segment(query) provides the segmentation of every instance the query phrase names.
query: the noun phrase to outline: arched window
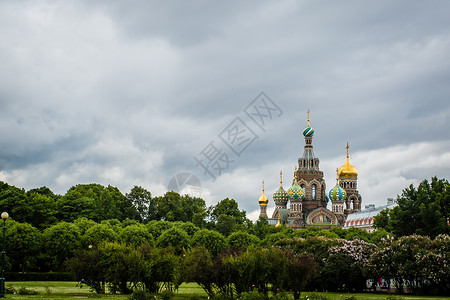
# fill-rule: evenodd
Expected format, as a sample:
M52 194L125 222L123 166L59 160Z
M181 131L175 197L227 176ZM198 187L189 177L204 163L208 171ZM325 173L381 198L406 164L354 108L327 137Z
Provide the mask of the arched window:
M314 183L312 186L312 199L315 200L316 198L316 186Z

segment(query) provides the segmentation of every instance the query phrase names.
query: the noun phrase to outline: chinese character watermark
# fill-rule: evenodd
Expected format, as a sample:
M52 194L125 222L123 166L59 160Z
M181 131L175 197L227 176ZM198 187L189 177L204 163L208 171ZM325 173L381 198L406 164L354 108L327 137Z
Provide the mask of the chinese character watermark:
M218 137L227 148L224 148L220 146L213 140L202 150L194 158L197 167L202 168L204 175L208 175L214 180L224 172L229 170L231 164L236 161L233 159L239 158L242 154L255 140L259 138L257 131L266 132L266 127L270 121L281 116L284 112L262 91L255 99L246 106L241 115L236 117L219 133ZM231 153L226 151L231 149Z

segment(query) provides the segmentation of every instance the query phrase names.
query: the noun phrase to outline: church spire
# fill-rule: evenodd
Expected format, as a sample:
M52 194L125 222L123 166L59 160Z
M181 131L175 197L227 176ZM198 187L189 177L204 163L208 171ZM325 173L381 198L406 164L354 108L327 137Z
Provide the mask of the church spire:
M308 108L307 113L307 126L310 126L310 120L309 116L310 112Z

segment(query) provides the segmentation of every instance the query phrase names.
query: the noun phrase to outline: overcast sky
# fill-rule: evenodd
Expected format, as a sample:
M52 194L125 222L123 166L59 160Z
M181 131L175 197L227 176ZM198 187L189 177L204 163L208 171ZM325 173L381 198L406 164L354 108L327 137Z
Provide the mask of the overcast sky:
M313 145L326 179L327 191L335 185L335 169L345 163L347 141L350 146L350 162L359 170L358 185L364 204L384 205L388 197L396 197L405 187L433 177L450 179L450 1L93 1L11 1L0 1L0 180L25 189L47 186L62 195L72 186L83 182L116 186L126 195L135 184L144 187L155 196L164 195L171 178L185 171L200 179L202 190L201 195L210 206L227 197L236 199L251 219L257 219L263 179L273 211L272 193L279 187L279 172L283 170L285 189L292 182L294 167L303 153L304 141L302 134L309 108L311 125L315 130ZM207 173L196 160L210 168Z

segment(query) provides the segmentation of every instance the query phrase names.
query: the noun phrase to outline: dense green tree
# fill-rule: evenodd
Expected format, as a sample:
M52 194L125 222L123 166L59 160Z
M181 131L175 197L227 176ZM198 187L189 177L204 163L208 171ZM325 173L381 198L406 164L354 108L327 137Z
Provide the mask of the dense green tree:
M114 242L119 240L119 236L120 232L117 232L113 226L109 224L99 223L101 224L96 224L87 229L85 233L81 238L83 247L94 246L102 242Z
M152 247L155 243L155 241L153 237L145 225L139 224L134 224L136 225L131 225L124 228L123 229L120 234L120 240L124 243L128 245L133 245L137 247L138 246L145 244L150 244Z
M155 210L154 203L151 197L151 193L142 187L140 186L134 186L131 190L126 196L127 200L134 206L137 216L140 221L148 221L149 216L149 212Z
M149 214L149 219L154 220L192 222L194 221L199 222L198 217L204 215L205 209L205 203L203 199L199 198L192 198L187 195L181 196L175 192L171 191L160 197L156 197L151 200L154 204L150 207Z
M78 280L84 279L86 284L98 294L104 294L106 282L104 266L99 263L102 261L102 251L98 247L94 247L89 249L79 249L75 250L72 258L67 261L67 265L68 269L75 277Z
M201 229L195 233L191 240L192 242L192 246L197 247L202 246L206 248L213 257L216 256L227 248L227 244L226 240L224 236L218 232L213 230Z
M381 229L385 230L389 232L392 232L392 223L390 223L390 213L391 209L387 208L381 211L375 216L373 226L374 228Z
M219 215L217 223L215 225L215 229L219 232L225 236L227 236L234 232L244 228L242 224L238 224L235 217L226 215L224 214L220 214L222 215Z
M313 258L308 255L304 255L292 254L288 259L289 265L287 269L287 289L293 292L294 299L296 300L300 298L301 293L305 288L308 281L313 274L316 268L316 264Z
M95 205L95 200L86 196L84 196L78 191L74 189L70 189L67 193L60 198L57 203L58 216L61 221L66 221L71 222L79 218L84 217L88 219L94 219L98 221L100 220L97 217L94 212Z
M273 245L280 240L290 238L293 236L288 232L284 231L279 231L281 232L274 233L266 236L261 242L263 246L271 246Z
M136 217L137 215L136 210L130 201L115 187L111 186L105 187L99 184L80 184L70 188L64 196L59 200L59 209L61 214L61 218L68 221L72 221L80 217L86 217L98 222L109 219L115 219L122 220L128 217Z
M310 227L306 229L295 230L293 233L293 237L298 237L305 238L309 236L324 236L330 238L339 238L339 236L334 232L317 227Z
M162 221L158 221L154 220L146 224L146 226L151 234L156 239L166 230L171 228L175 225L174 224L173 222Z
M181 273L181 257L175 253L173 247L163 248L152 248L148 245L144 245L139 250L145 259L142 265L143 272L141 280L144 286L144 290L153 293L157 293L165 290L171 292L175 291L182 282Z
M87 230L93 226L98 224L96 222L85 217L81 217L73 221L73 222L79 229L82 236L86 233Z
M207 211L209 219L214 223L218 221L220 215L226 215L234 218L237 224L243 224L246 220L246 212L239 210L238 203L233 199L226 198L222 200L215 205L209 207Z
M12 266L13 271L24 271L36 268L36 262L41 248L42 236L38 229L27 223L23 223L7 221L6 240L6 252Z
M215 283L214 272L214 265L212 257L210 252L206 248L202 246L198 246L186 252L183 262L181 270L181 276L184 282L195 282L203 288L209 297L213 298L217 292L217 287Z
M245 249L249 247L250 246L255 246L259 244L260 243L260 239L254 235L248 233L243 231L238 231L229 235L227 238L228 245L232 248L240 248Z
M176 253L181 253L185 249L190 249L190 239L188 234L184 231L178 228L174 227L169 229L168 229L161 234L156 240L156 246L162 248L171 247L175 249Z
M11 218L19 222L29 222L33 215L33 208L29 205L28 198L24 189L20 189L14 186L11 186L6 183L0 181L0 210L8 212Z
M76 249L79 249L81 245L81 240L79 228L75 225L71 223L64 222L60 222L44 230L42 235L43 237L43 248L45 253L51 261L51 267L57 270L61 270L63 266L64 261L68 258L72 256L72 252Z
M28 196L34 193L49 197L50 198L54 199L56 201L60 196L53 193L49 187L43 186L43 187L31 189L27 193Z
M136 251L134 247L123 244L106 242L101 244L98 246L101 254L101 258L100 263L103 268L105 279L108 283L110 291L113 293L119 292L123 294L128 294L132 291L132 287L137 285L140 279L142 271L141 266L143 262L143 257L140 252Z
M266 238L267 236L280 231L284 229L280 228L277 228L274 226L268 224L268 220L265 218L259 218L254 225L249 228L249 233L250 233L257 236L258 238L262 240Z
M375 227L391 231L396 236L404 236L414 234L427 235L433 238L442 233L450 233L450 228L447 224L449 219L450 199L450 186L447 180L441 179L437 179L437 177L433 177L430 184L426 179L420 183L417 189L412 185L402 191L402 195L397 198L397 206L385 212L379 216L375 217Z
M191 237L200 229L191 222L176 222L175 221L174 226L180 229L185 231Z
M29 223L38 228L45 228L58 222L57 213L58 213L55 198L41 193L32 192L28 194L28 202L32 209L33 213L29 220Z

